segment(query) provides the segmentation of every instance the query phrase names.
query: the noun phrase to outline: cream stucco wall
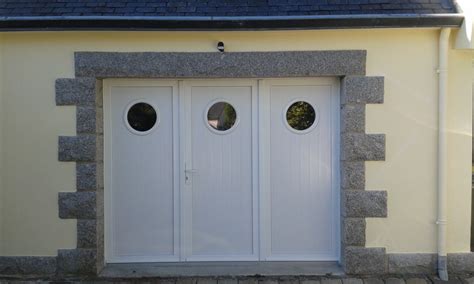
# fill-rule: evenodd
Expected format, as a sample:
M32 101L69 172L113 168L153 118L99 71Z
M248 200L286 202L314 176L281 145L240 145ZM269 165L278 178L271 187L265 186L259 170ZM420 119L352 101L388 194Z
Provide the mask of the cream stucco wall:
M471 183L471 179L472 151L466 152L467 144L472 144L472 122L466 114L472 113L472 104L468 103L472 101L472 84L473 64L472 51L456 51L452 50L449 54L450 65L449 66L449 89L448 110L449 114L448 121L449 134L448 139L449 146L448 151L448 179L449 184L448 207L448 225L451 229L448 230L448 250L451 252L463 252L470 250L470 230L463 230L465 219L458 217L469 213L464 210L471 208L471 196L472 192ZM469 178L458 179L458 175ZM452 43L454 47L454 36Z
M55 48L35 43L25 44L8 40L6 35L3 49L3 100L2 104L3 150L2 166L4 179L3 186L3 255L55 255L57 248L67 248L75 246L75 220L60 220L58 216L57 193L61 191L75 191L74 163L58 163L57 158L57 135L75 135L74 107L56 107L54 96L54 80L59 75L65 77L72 76L70 58L59 53L55 55Z
M405 72L399 73L401 77L394 77L385 73L386 93L384 105L368 107L368 132L386 132L387 150L387 162L367 162L368 177L366 186L370 189L387 187L389 217L385 219L368 219L367 239L370 246L386 246L389 252L436 252L436 236L437 200L436 196L437 136L437 32L433 41L424 46L415 41L405 52L406 56L401 65L394 63L395 68L405 68ZM472 67L472 52L451 50L449 54L448 134L448 252L468 252L470 248L471 164L471 150L469 146L472 138L471 120L472 102L471 81ZM413 79L419 81L413 85ZM424 49L427 55L422 55Z
M75 221L58 219L57 192L75 190L74 163L57 162L57 135L75 135L75 111L73 107L56 107L54 99L54 79L73 76L73 51L215 51L216 41L224 41L228 51L364 49L368 51L367 74L385 76L385 104L368 106L367 117L367 133L386 133L387 149L386 162L367 162L367 188L388 190L388 218L368 219L367 246L384 246L390 252L434 252L436 248L436 183L437 109L437 59L438 29L404 30L387 30L240 32L68 32L12 33L4 34L2 57L3 100L0 104L2 133L1 139L3 179L0 188L3 192L2 205L2 255L55 255L58 248L75 248ZM470 86L472 53L452 51L450 55L449 116L449 200L450 204L449 247L450 252L469 251L470 223L471 100Z

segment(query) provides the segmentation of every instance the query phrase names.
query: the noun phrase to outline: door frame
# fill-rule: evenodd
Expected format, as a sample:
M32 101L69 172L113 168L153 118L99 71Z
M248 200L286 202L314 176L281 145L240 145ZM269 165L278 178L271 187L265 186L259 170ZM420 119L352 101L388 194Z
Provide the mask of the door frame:
M253 214L253 258L244 257L240 259L236 257L222 258L217 261L339 261L340 257L340 186L339 168L340 160L339 148L340 142L339 108L340 104L340 80L336 77L308 78L300 78L242 79L188 79L184 80L156 79L105 79L103 83L104 111L104 222L105 231L104 235L105 263L127 263L134 260L111 260L110 249L112 235L111 222L107 220L111 215L111 168L110 161L112 154L110 133L105 129L111 129L111 89L116 86L120 87L171 86L173 90L173 144L179 146L173 148L174 158L179 162L174 164L174 202L175 224L175 260L164 260L156 259L152 262L162 262L216 261L213 257L188 257L189 234L186 228L191 224L188 215L190 201L184 192L189 191L189 186L185 183L183 174L187 165L192 167L191 154L191 138L188 132L191 128L191 86L248 86L252 88L251 96L252 106L252 173L253 211L258 214ZM269 252L270 236L265 224L270 223L269 210L269 148L267 147L270 136L269 127L270 85L331 85L331 103L332 113L331 124L333 145L332 150L332 200L334 212L332 222L334 229L336 248L336 257L318 259L301 257L295 258L291 256L281 257L271 257Z
M225 54L214 52L74 52L75 71L73 76L55 78L55 98L57 106L75 106L77 112L75 121L77 133L73 135L57 135L58 162L77 163L75 170L77 182L75 192L58 192L58 218L77 220L77 245L71 249L58 249L57 263L63 273L98 274L107 266L104 260L104 237L103 118L102 82L107 78L145 78L149 79L186 78L250 78L319 77L335 76L341 80L341 162L340 166L341 182L341 246L342 250L341 263L345 272L353 274L378 274L387 272L388 255L384 247L366 247L366 218L386 218L388 197L387 190L365 190L365 161L384 161L386 152L385 133L365 133L365 107L369 104L384 104L384 76L370 76L366 75L367 50L338 50L268 51L231 52ZM162 64L172 58L171 64Z

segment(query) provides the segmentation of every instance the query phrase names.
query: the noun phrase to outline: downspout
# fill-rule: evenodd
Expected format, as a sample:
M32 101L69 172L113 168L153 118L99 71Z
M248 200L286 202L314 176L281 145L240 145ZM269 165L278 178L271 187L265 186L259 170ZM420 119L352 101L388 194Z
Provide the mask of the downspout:
M447 105L448 83L448 49L450 32L450 28L442 28L439 37L439 66L437 71L439 75L438 86L438 165L438 217L437 221L438 229L438 273L440 280L448 281L447 258L447 200L447 150L446 119Z

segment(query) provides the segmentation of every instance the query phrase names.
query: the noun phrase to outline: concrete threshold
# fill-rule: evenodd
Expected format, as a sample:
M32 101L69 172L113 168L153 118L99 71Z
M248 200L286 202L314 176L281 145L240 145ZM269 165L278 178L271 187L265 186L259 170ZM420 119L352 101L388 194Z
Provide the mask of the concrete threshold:
M133 263L107 264L104 269L100 274L100 277L109 278L125 278L158 277L182 277L237 276L336 276L340 276L345 274L337 262L313 262L307 261L295 262L275 261L273 262L197 262L175 263Z

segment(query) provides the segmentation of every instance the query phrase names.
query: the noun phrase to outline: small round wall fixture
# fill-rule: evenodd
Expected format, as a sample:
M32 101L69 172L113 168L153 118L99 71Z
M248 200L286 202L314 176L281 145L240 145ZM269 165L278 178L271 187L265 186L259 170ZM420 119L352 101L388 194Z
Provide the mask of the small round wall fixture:
M308 102L304 100L292 100L286 108L284 112L283 118L284 122L289 130L295 133L302 134L308 133L316 127L319 119L319 115L314 106Z
M239 121L239 119L237 111L232 104L223 100L215 100L209 104L205 112L205 123L210 130L215 133L220 134L227 134L235 129Z
M218 41L217 47L218 51L223 52L225 51L225 47L223 42L221 40L219 43Z
M158 125L159 121L159 116L158 109L151 104L145 101L139 100L140 101L135 101L129 104L125 110L124 117L125 124L130 132L139 135L145 135L149 133Z

